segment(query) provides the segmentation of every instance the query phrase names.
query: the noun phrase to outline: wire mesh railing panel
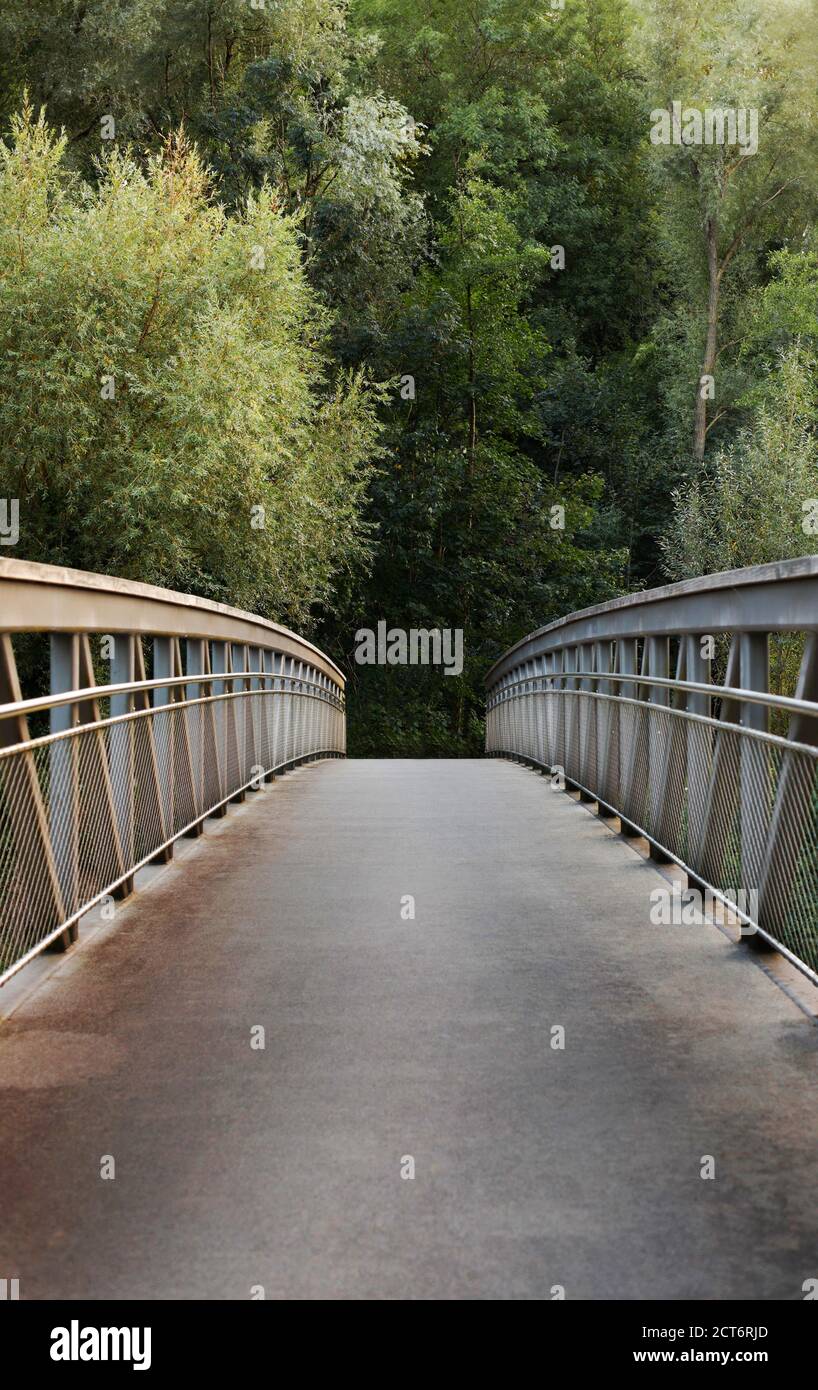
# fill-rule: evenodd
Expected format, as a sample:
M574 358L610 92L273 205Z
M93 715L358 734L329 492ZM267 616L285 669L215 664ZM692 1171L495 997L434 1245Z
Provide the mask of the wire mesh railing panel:
M0 983L31 955L55 939L95 903L122 886L138 868L162 852L178 837L238 793L260 786L264 777L303 758L344 753L344 712L341 697L328 687L279 677L276 688L231 691L154 706L114 718L80 724L75 728L0 750ZM130 687L134 695L145 690L147 683Z

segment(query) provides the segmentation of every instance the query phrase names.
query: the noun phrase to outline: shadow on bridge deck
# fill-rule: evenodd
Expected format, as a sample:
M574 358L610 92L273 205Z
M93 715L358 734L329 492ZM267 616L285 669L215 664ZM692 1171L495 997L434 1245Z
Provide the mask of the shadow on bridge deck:
M335 761L303 769L236 809L107 927L56 966L1 1027L0 1275L19 1277L21 1298L249 1298L257 1285L275 1297L550 1298L558 1285L569 1298L803 1298L802 1281L818 1275L818 1217L814 1214L818 1030L751 957L713 927L656 927L648 916L658 872L578 805L520 767L489 761ZM99 1177L104 1155L115 1158L115 1180ZM415 920L400 916L405 894L415 897ZM707 1154L716 1162L713 1181L700 1176ZM265 1049L250 1046L257 1026L265 1028ZM565 1029L564 1050L551 1047L557 1025Z

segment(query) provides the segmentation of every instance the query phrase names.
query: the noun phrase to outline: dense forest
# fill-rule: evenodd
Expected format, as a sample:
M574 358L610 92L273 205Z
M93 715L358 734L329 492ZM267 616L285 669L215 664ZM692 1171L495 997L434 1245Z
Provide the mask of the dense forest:
M308 632L349 671L351 753L449 757L481 751L483 673L505 646L541 623L607 597L669 580L818 549L818 159L818 0L186 0L2 0L0 7L0 497L20 499L18 556L159 582L260 612ZM464 630L464 672L447 679L440 668L357 666L352 659L356 629L388 626ZM717 109L756 113L756 138L707 140L693 117Z

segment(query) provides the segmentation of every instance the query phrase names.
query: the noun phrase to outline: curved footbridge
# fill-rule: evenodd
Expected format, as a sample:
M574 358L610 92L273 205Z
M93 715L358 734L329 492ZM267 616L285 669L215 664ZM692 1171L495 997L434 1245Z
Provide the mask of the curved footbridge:
M0 757L3 989L0 993L0 1276L24 1298L800 1298L818 1270L814 1183L818 1142L818 1032L815 1025L815 641L817 560L711 578L694 591L660 590L567 619L525 639L489 672L485 760L344 760L342 673L295 635L203 601L4 560L4 747ZM51 636L52 692L23 701L13 652L24 621ZM762 657L778 632L800 633L795 694L770 696ZM113 637L116 666L101 686L98 638ZM721 683L713 685L700 637L713 634Z

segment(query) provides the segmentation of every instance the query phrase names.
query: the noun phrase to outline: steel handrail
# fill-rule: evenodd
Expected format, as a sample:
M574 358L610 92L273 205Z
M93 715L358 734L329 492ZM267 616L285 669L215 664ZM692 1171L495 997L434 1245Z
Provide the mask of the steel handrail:
M283 689L231 691L158 705L152 705L140 710L133 710L121 715L109 716L29 739L0 749L0 761L10 755L28 752L89 731L98 732L110 727L141 719L164 716L190 708L213 705L223 702L266 695L290 695L305 699L318 700L340 711L345 707L331 692L317 688L315 692Z
M302 686L307 685L331 695L335 693L328 688L302 677L278 673L249 671L245 672L221 672L152 679L145 681L87 687L73 691L53 694L0 705L0 720L32 714L68 705L86 703L115 695L135 693L203 683L232 683L250 680L288 682ZM343 698L338 694L339 707L343 707ZM256 690L236 693L260 693ZM161 711L163 705L151 707ZM270 693L278 687L270 686ZM93 721L97 727L100 721ZM175 701L177 706L183 702Z
M600 682L614 681L623 684L654 686L685 692L702 694L729 701L757 704L818 718L818 703L741 688L711 685L704 683L681 681L665 678L642 676L638 673L616 673L585 671L546 672L527 676L492 689L490 701L502 699L505 692L517 686L546 681L557 681L565 679L585 679ZM590 693L581 691L574 691L570 693Z

